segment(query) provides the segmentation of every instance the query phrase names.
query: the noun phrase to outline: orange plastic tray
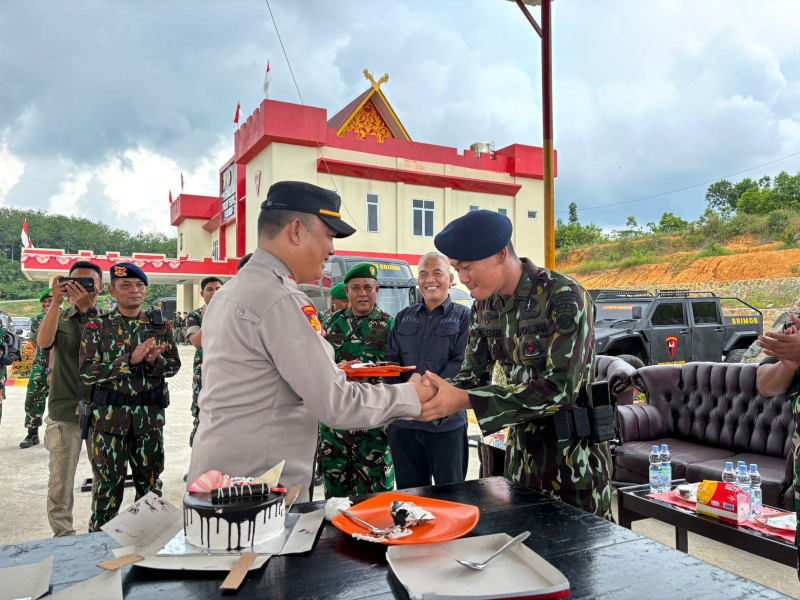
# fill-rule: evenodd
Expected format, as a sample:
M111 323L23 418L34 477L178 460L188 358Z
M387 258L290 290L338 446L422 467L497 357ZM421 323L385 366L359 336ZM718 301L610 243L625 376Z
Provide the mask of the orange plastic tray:
M435 516L434 522L411 528L413 534L395 539L387 538L383 543L387 545L406 545L436 543L460 538L471 531L479 521L479 509L475 506L422 497L406 495L392 492L388 492L367 500L348 509L350 513L379 528L390 527L394 525L390 512L390 506L393 501L412 502L430 512ZM332 521L335 527L347 534L356 533L370 535L369 531L363 526L341 514Z
M417 368L413 366L387 365L379 365L381 366L355 368L351 367L341 367L345 372L348 377L355 378L388 377L397 377L402 373L412 371Z

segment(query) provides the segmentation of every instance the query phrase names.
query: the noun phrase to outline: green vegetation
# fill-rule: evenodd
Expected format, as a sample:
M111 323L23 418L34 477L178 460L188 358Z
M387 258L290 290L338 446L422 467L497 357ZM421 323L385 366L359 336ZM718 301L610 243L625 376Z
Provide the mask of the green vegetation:
M20 234L24 220L28 221L28 232L36 247L62 249L69 253L76 253L80 250L90 250L98 254L118 250L124 257L136 252L159 253L171 258L176 258L176 240L162 233L140 232L135 234L84 218L71 217L59 215L48 215L41 211L29 211L10 208L0 208L0 290L2 294L0 308L13 315L34 316L39 313L38 295L47 287L46 282L31 282L23 275L20 268L21 243ZM156 298L176 296L176 285L152 285L148 288L147 303ZM101 307L106 306L110 299L106 291L99 300Z
M706 195L708 207L695 221L687 221L666 211L657 223L649 221L644 228L640 227L635 216L627 216L624 228L606 233L595 224L582 225L579 220L577 204L571 203L569 207L569 222L557 221L555 235L557 265L567 260L570 252L583 248L581 264L574 272L585 272L602 269L623 268L647 264L669 262L672 273L677 274L698 258L721 256L733 254L723 246L737 236L751 235L760 243L780 242L782 248L794 248L800 246L800 172L793 176L783 171L773 180L766 176L757 181L747 178L735 184L725 180L717 181L708 188ZM697 253L671 261L660 257L679 252Z
M756 292L749 296L743 299L756 308L789 307L797 298L795 293L784 291L775 291L770 293ZM741 308L740 304L737 308Z

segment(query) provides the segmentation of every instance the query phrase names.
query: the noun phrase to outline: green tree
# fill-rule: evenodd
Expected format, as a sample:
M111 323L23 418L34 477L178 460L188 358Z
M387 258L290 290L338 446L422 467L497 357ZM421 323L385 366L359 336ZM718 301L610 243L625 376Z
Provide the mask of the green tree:
M568 221L570 225L578 224L579 222L577 208L577 204L574 202L570 203L568 208L569 210L569 217Z
M665 212L662 216L657 227L657 231L662 232L673 232L682 231L688 228L690 224L685 220L676 216L670 212Z
M730 181L723 179L715 182L710 185L706 193L706 199L710 208L718 210L736 210L739 198L748 190L759 187L759 183L749 178L746 178L739 182L733 185Z
M779 208L780 208L776 194L771 188L761 188L755 187L749 189L742 194L737 203L737 208L739 212L746 214L767 214Z

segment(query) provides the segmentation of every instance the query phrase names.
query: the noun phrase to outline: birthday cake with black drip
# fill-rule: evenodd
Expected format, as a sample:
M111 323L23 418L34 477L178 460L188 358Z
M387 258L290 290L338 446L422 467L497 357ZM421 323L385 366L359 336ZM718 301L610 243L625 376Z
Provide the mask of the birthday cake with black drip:
M257 546L284 533L286 506L286 490L278 484L272 486L268 483L250 478L234 478L212 471L201 476L190 486L183 503L185 540L190 544L206 549L232 551Z

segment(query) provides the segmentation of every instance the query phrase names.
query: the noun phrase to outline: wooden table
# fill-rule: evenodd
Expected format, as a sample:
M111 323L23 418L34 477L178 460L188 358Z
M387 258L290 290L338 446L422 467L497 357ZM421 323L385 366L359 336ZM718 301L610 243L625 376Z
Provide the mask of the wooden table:
M718 520L666 502L646 497L650 493L649 484L642 484L618 489L618 518L621 526L630 528L633 521L649 518L653 518L675 527L676 548L683 552L688 552L688 531L783 564L796 568L798 559L797 547L777 537L771 536L752 529ZM682 479L672 482L676 485L686 481Z
M571 598L652 598L656 584L659 598L685 600L705 592L707 598L743 599L787 597L780 593L706 563L524 487L495 477L458 484L409 489L405 493L476 505L481 509L480 521L471 535L484 535L502 532L514 536L527 529L533 533L525 543L562 571L571 583ZM250 573L235 596L239 598L268 598L296 600L308 598L407 598L405 591L387 567L384 546L350 539L326 522L311 553L271 558L265 567ZM112 557L110 550L118 545L103 532L71 537L43 540L0 547L0 567L35 562L54 553L53 591L100 574L95 564ZM185 598L201 599L221 597L219 586L226 574L218 572L156 571L130 565L123 570L123 583L126 599ZM322 507L323 502L297 505L302 513ZM649 576L655 569L661 574L657 583Z

